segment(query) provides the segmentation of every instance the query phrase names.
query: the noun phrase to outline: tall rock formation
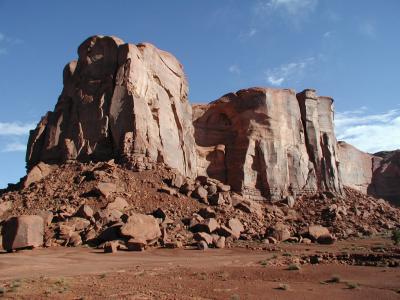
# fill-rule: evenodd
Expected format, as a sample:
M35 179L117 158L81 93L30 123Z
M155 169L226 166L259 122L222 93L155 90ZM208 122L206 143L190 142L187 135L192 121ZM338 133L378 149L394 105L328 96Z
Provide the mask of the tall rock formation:
M374 154L373 163L373 171L372 182L368 193L385 199L390 201L400 206L400 150L395 150L397 151L379 152Z
M313 193L320 190L341 193L342 187L337 167L336 141L333 128L333 116L332 99L316 96L315 91L307 90L297 96L293 90L258 88L251 88L226 95L208 105L193 105L193 117L195 129L195 139L198 146L198 173L219 179L231 185L233 189L252 199L279 198L289 194L300 193Z
M193 177L196 171L196 163L191 107L187 99L188 85L181 65L174 56L149 44L126 44L119 38L106 36L94 36L89 38L80 45L78 51L78 61L72 61L64 68L64 87L53 112L48 112L30 134L26 159L28 170L39 162L58 163L70 160L105 160L113 158L127 162L138 168L145 168L148 163L162 162L179 170L182 174Z
M299 103L305 135L305 141L310 160L313 164L317 180L317 186L319 190L328 190L334 192L341 193L341 188L340 175L338 169L338 157L337 142L334 130L334 114L333 99L329 97L323 97L317 96L316 91L312 89L307 89L297 95Z
M338 144L340 162L339 167L343 183L343 185L356 189L364 193L383 198L397 204L400 204L400 150L395 151L381 152L375 154L371 154L363 152L351 145L341 141Z
M373 163L374 156L359 150L353 146L344 142L338 142L339 164L339 168L342 179L343 185L347 186L360 191L366 193L371 190L370 186L372 182L373 168L374 170Z
M30 134L26 156L27 168L31 171L26 180L26 185L47 172L45 163L57 164L72 160L85 161L101 161L115 159L135 169L145 169L160 161L189 177L208 176L231 185L233 190L251 199L279 199L288 195L326 191L341 194L345 185L376 196L400 200L400 152L382 153L375 155L364 153L347 144L336 142L333 121L333 99L318 96L314 90L309 89L297 94L292 90L285 89L251 88L228 94L209 104L193 106L193 112L188 100L188 85L181 65L174 56L149 44L126 44L119 38L108 36L92 36L78 47L78 60L68 63L63 72L63 90L53 111L46 114Z

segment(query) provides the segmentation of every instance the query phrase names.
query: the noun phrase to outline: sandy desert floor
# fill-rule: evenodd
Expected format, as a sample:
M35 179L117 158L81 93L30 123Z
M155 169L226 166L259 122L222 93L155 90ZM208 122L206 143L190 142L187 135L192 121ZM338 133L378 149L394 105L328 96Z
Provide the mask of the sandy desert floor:
M332 246L316 245L284 244L263 250L251 250L257 247L202 251L185 249L155 249L142 252L119 252L115 254L104 254L100 250L88 248L60 248L28 250L11 253L0 253L0 292L4 298L19 299L253 299L400 299L400 267L359 266L346 264L339 262L322 262L318 264L304 264L297 270L290 270L291 261L295 261L297 257L319 254L331 255L344 252L363 254L371 253L371 249L381 248L381 252L385 252L385 247L392 247L390 240L378 239L339 242ZM400 249L395 248L393 255L400 254Z

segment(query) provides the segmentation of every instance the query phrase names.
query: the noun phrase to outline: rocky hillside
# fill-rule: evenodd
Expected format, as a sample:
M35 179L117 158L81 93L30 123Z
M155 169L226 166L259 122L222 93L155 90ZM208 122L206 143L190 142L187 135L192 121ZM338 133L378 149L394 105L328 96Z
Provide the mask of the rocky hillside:
M332 243L337 239L365 236L386 232L399 227L400 211L383 200L378 200L350 189L345 189L342 196L336 196L332 193L318 193L312 196L287 197L276 203L256 202L231 191L230 186L211 178L199 177L196 181L183 176L175 169L159 164L152 169L139 172L129 170L113 161L93 163L72 162L54 167L41 163L37 166L49 172L41 173L35 169L28 177L30 185L16 191L3 191L0 196L0 215L2 227L3 247L8 250L30 247L78 246L82 244L104 248L108 251L124 250L142 250L151 246L174 247L213 247L220 248L238 245L238 241L261 241L263 246L284 241L299 243Z
M339 238L379 233L399 228L400 212L386 202L365 195L399 195L398 183L399 175L398 153L372 156L343 143L337 143L333 125L334 111L332 98L318 96L313 89L296 94L294 90L261 88L251 88L228 94L209 104L190 106L187 95L188 87L181 64L172 55L149 44L127 44L115 37L93 36L78 47L78 60L70 62L64 69L64 88L53 111L46 114L30 134L26 158L28 173L19 184L0 192L0 211L3 245L6 250L40 246L76 246L84 243L114 251L118 249L141 250L151 245L170 247L190 246L223 248L239 239L276 243L280 241L332 243Z

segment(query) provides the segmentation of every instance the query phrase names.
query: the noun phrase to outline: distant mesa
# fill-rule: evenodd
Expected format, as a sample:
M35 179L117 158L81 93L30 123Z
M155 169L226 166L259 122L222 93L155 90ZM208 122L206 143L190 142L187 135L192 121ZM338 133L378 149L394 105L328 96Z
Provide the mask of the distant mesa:
M372 155L364 153L345 143L337 142L333 126L334 110L332 98L318 96L315 90L307 89L298 94L293 90L255 87L228 94L209 104L191 106L188 99L188 85L182 66L174 56L149 44L128 44L118 38L110 36L92 36L78 47L78 60L70 62L64 69L63 89L54 110L46 114L30 134L26 159L28 171L39 163L58 164L70 161L105 161L113 159L131 169L140 170L152 168L156 163L163 163L177 170L186 177L207 176L231 185L233 190L248 199L259 200L281 198L285 196L323 192L342 194L345 186L349 186L365 193L394 200L399 199L399 153L384 155Z

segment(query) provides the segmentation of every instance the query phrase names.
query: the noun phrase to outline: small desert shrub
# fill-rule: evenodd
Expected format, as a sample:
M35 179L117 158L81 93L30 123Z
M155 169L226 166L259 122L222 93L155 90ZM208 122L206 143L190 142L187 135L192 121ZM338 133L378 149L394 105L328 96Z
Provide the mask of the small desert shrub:
M287 270L293 271L294 270L300 270L300 266L299 266L296 264L290 264L289 266L288 264Z
M341 280L340 276L336 275L333 275L331 278L325 281L327 283L340 283L341 281Z
M397 230L393 230L392 235L392 239L395 245L400 245L400 229L395 229Z
M289 288L289 285L285 284L279 284L279 286L275 289L281 290L285 290L285 291L289 290L290 286Z
M263 266L267 266L268 265L268 261L266 260L261 260L263 261L259 261L259 264Z
M346 284L348 289L355 289L359 288L359 285L356 283L347 282Z

